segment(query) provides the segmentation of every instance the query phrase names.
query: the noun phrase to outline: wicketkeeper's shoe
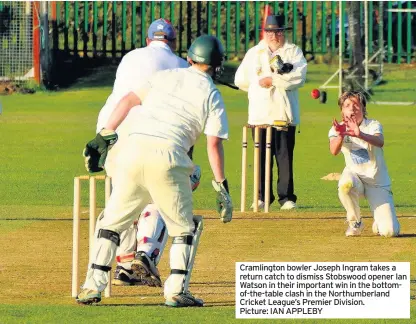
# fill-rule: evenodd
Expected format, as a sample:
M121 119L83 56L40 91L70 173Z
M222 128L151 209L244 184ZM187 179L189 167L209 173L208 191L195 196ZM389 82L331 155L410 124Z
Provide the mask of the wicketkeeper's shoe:
M361 235L362 232L364 227L364 225L361 221L359 222L349 222L349 226L347 229L345 234L347 237L352 236L357 236Z
M173 307L202 307L203 305L203 300L195 297L188 291L172 297L166 300L165 305Z
M156 266L152 260L148 257L146 253L139 250L136 254L131 267L135 274L141 277L142 281L147 285L151 287L162 287L162 283L159 272Z
M114 275L114 280L113 278L112 284L116 286L139 286L147 284L141 280L143 279L138 275L132 270L128 270L123 267L118 265L116 268Z
M101 300L101 292L95 291L97 290L87 289L82 289L82 290L78 295L76 298L77 303L80 304L89 305L95 303L99 303Z

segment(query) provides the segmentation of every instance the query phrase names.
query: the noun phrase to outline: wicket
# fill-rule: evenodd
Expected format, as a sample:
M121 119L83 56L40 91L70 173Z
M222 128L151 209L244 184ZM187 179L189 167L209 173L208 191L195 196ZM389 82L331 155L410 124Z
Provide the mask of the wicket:
M72 268L72 297L77 297L79 286L79 258L80 236L81 197L81 180L89 180L89 256L91 255L93 246L96 221L97 216L96 213L97 206L96 180L105 180L105 205L107 203L111 193L111 178L104 175L95 176L83 175L74 178L74 194L73 217L73 245ZM110 297L111 293L111 275L110 273L108 285L105 290L105 297Z
M254 177L253 199L254 205L253 211L258 212L259 188L260 176L260 129L266 128L266 145L265 168L265 201L264 212L269 213L270 197L270 189L271 157L272 125L252 125L248 124L243 126L242 143L242 169L241 192L241 212L245 212L247 179L247 128L254 128L254 161L253 165Z

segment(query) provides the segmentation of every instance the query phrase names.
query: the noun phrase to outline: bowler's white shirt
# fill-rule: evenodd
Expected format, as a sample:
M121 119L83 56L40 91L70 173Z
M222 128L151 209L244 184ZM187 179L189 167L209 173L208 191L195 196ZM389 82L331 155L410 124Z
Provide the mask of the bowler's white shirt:
M189 66L187 62L173 53L168 45L159 41L152 41L148 46L131 51L124 56L117 70L116 77L111 95L107 99L106 103L99 113L96 132L98 133L106 124L112 112L115 108L118 102L126 95L135 89L144 85L150 77L156 72L162 70L178 68L185 68Z
M195 143L202 132L210 136L214 136L224 139L228 139L228 121L222 96L209 75L193 67L161 71L152 76L145 87L134 91L139 97L146 93L141 106L129 113L130 125L130 136L139 135L165 139L171 142L175 146L187 152Z
M382 148L372 145L365 141L355 137L345 136L342 144L341 151L343 154L345 159L346 167L354 173L365 183L374 186L378 186L382 187L391 185L390 177L389 177ZM383 134L383 129L381 124L377 120L371 119L364 119L359 127L362 132L370 135ZM334 127L332 127L329 132L328 137L338 137Z

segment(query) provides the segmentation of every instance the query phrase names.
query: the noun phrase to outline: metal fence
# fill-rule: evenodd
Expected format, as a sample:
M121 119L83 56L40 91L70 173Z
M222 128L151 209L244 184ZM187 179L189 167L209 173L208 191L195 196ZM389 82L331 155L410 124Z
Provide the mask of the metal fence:
M170 20L178 30L177 48L180 54L186 51L193 39L202 34L213 34L220 38L225 46L229 57L241 55L259 41L261 21L265 5L270 5L274 13L283 16L286 24L293 27L293 31L287 33L287 37L302 48L305 54L324 54L338 51L339 9L346 18L346 2L342 2L341 9L338 1L289 1L275 2L263 1L251 2L221 1L215 2L133 1L114 2L68 1L66 2L50 2L50 18L55 21L53 33L54 37L53 44L54 48L80 56L92 56L103 55L117 57L134 48L144 46L148 25L156 18L163 17ZM382 18L387 29L384 36L387 49L387 57L389 62L395 61L400 62L402 58L409 64L414 55L416 40L416 18L414 12L400 13L387 11L392 8L416 8L416 1L400 2L386 2L383 14L378 13L376 2L369 1L369 27L370 53L372 53L373 41L377 40L377 25ZM348 56L348 22L340 28L346 36L345 51ZM360 15L364 18L363 9Z
M30 2L6 2L0 1L0 81L15 81L13 82L25 81L34 75L31 70L33 65L32 44L32 7Z

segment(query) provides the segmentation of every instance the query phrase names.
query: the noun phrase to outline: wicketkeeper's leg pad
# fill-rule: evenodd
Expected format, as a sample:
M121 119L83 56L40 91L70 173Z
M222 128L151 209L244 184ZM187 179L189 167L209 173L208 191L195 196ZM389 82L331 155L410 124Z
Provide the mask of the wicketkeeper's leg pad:
M188 290L194 262L200 238L203 228L203 218L200 216L194 216L195 227L194 236L182 236L174 237L170 253L170 261L171 273L165 283L164 294L166 298L177 295Z
M137 251L141 251L146 253L155 263L157 265L159 262L167 241L168 235L166 226L164 221L160 213L155 204L149 204L143 211L140 216L138 225L137 238Z

